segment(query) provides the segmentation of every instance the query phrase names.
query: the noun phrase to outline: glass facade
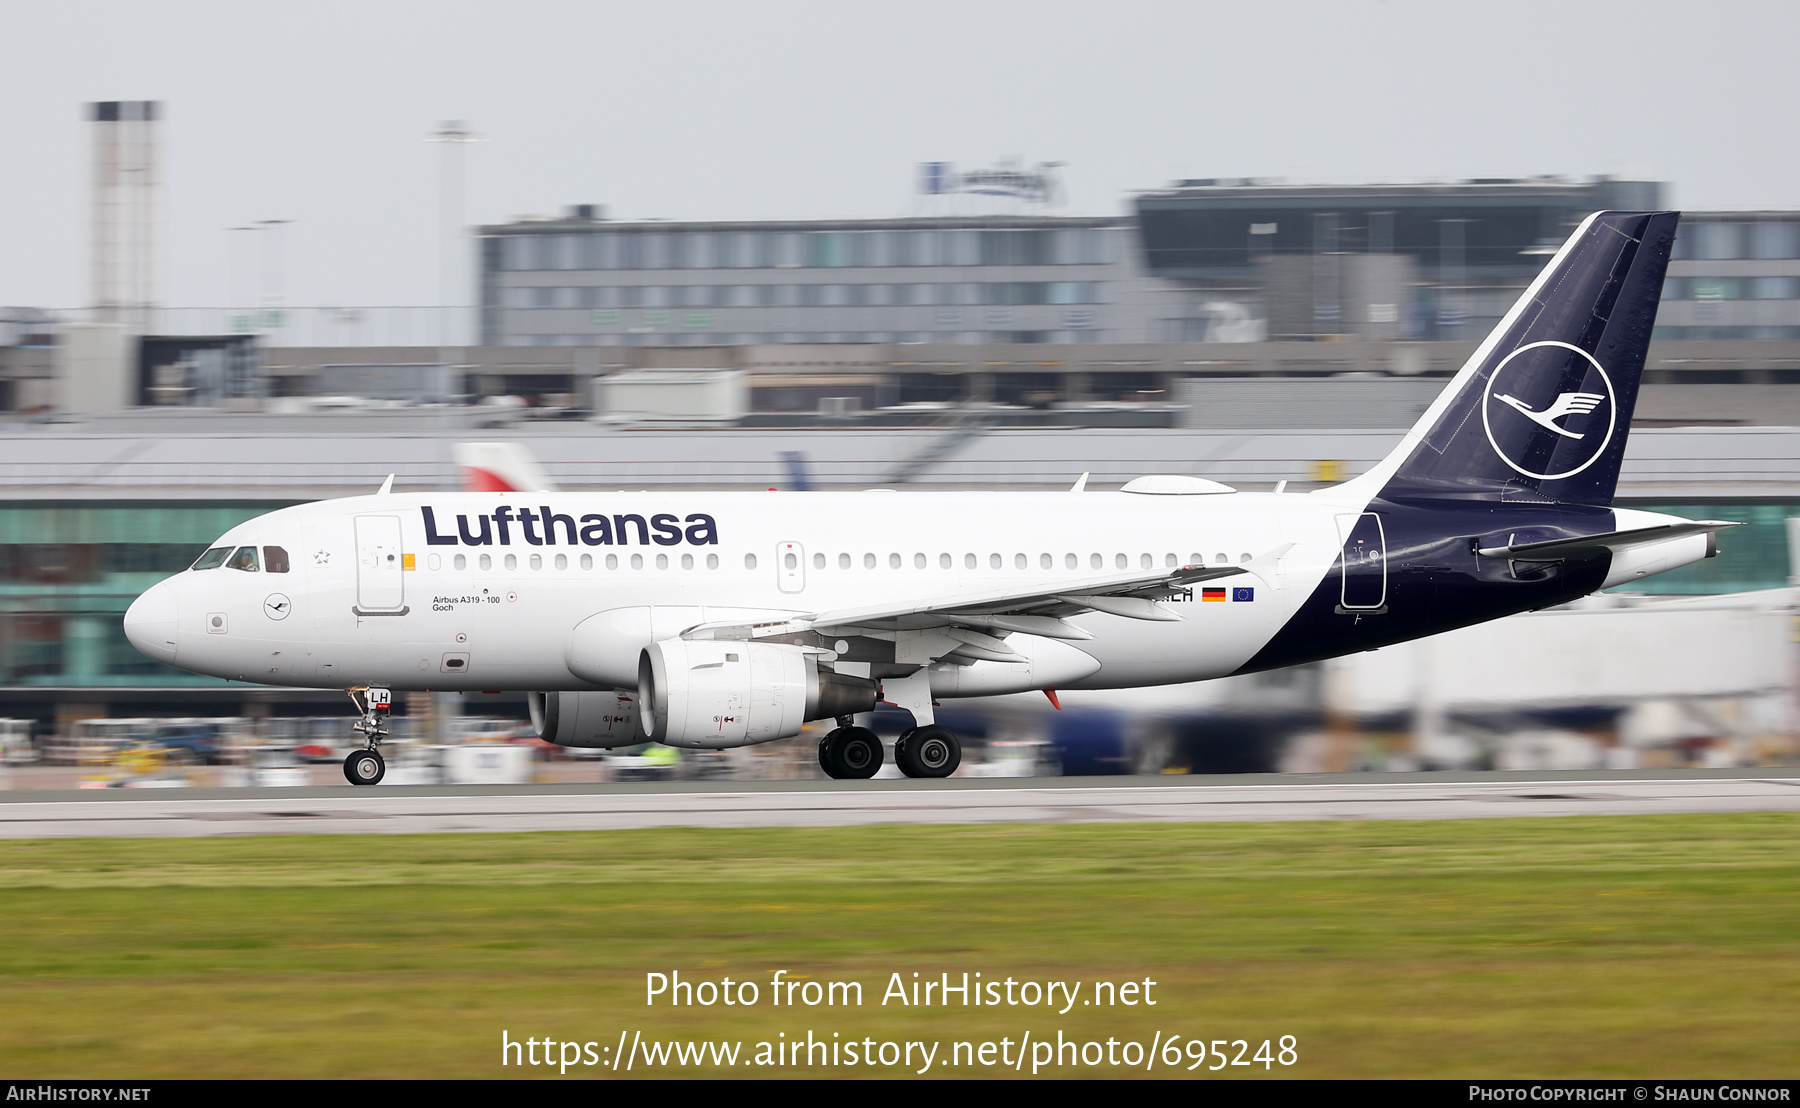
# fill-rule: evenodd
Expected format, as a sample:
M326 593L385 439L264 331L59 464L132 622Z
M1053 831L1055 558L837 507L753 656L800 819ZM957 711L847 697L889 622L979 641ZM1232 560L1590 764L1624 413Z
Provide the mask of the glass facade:
M500 346L625 345L635 346L976 341L1095 342L1116 336L1106 328L1123 310L1100 312L1086 306L1118 303L1136 269L1125 226L1117 221L1043 218L1030 223L980 226L921 220L839 224L685 225L666 224L534 224L485 229L482 342ZM945 308L1033 308L1042 310L945 320L934 316ZM990 333L965 330L970 322L1006 329ZM881 309L874 313L846 314L841 309Z
M221 686L226 682L182 672L143 656L124 637L121 618L131 602L148 586L189 566L219 535L240 523L281 506L286 502L170 502L147 504L83 502L0 503L0 686L111 687Z
M1670 276L1666 280L1662 299L1667 307L1653 331L1654 339L1665 341L1800 341L1800 221L1785 219L1735 219L1695 218L1684 221L1677 233Z
M1100 304L1108 301L1105 281L1064 281L1060 282L965 282L890 284L813 283L788 285L748 285L528 286L507 288L503 306L515 309L558 309L604 307L646 307L873 306Z
M501 238L500 265L504 271L810 268L872 268L964 266L1044 266L1109 264L1113 261L1107 232L1101 228L1060 229L969 229L923 230L711 231L600 230L573 234L511 234Z

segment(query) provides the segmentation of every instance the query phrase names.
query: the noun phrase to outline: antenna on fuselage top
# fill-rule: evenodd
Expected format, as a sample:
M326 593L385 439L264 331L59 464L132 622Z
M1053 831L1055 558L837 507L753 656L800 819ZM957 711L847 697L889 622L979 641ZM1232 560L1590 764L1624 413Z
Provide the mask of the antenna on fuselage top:
M395 474L390 473L385 480L379 489L376 495L387 495L391 493L392 488L395 478Z
M1073 485L1069 491L1072 493L1080 493L1084 491L1089 477L1089 472L1083 472Z

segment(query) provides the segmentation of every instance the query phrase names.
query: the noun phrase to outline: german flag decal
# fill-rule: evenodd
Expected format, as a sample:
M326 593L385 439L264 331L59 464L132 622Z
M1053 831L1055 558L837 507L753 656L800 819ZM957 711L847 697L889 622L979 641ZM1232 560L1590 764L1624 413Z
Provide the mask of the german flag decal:
M1227 599L1227 589L1223 588L1209 588L1202 589L1202 598L1203 602L1225 602Z

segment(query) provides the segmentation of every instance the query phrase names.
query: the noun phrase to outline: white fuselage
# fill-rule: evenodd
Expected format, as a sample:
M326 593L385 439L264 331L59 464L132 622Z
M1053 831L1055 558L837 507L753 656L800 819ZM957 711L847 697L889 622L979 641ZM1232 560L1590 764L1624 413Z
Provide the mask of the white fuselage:
M1095 658L1099 667L1062 687L1113 688L1199 680L1231 673L1257 654L1331 568L1340 548L1339 516L1362 507L1315 495L1063 493L583 493L405 493L349 498L278 510L232 529L215 547L279 547L288 554L288 573L228 568L189 570L153 587L128 616L128 629L145 652L190 671L253 682L308 687L383 685L399 690L573 690L630 685L630 675L571 665L571 636L584 620L616 609L667 609L674 620L639 621L645 642L615 644L627 654L695 624L768 612L769 618L1040 587L1185 566L1256 563L1248 573L1207 584L1225 597L1208 601L1205 588L1164 604L1182 619L1159 623L1091 612L1069 620L1093 638L1068 644ZM543 521L522 525L517 513L547 508L556 519L547 543ZM509 507L504 542L494 514ZM431 508L435 535L428 535L423 510Z

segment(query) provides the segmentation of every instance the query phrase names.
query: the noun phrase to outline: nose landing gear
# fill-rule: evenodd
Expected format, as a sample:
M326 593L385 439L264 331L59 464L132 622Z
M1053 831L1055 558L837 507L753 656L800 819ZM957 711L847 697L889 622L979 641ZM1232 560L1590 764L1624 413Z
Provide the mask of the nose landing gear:
M380 753L372 748L355 750L346 758L343 764L345 777L353 786L368 786L378 784L385 776L385 761Z
M353 786L371 786L379 783L385 775L385 760L377 749L378 745L387 735L387 724L392 704L391 690L379 687L366 687L347 690L362 716L352 727L365 736L366 746L351 753L343 763L345 777Z

